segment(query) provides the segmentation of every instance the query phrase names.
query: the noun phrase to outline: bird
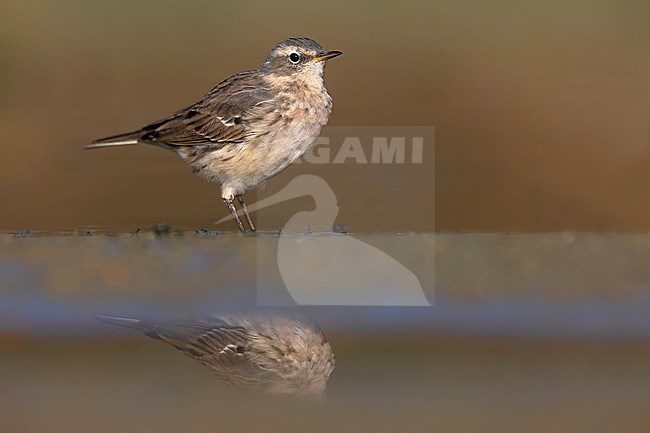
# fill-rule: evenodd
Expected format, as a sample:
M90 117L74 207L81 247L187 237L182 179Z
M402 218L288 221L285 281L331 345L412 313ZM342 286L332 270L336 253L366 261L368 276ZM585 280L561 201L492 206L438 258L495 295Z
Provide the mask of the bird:
M285 287L294 301L299 305L414 306L431 306L416 275L404 265L379 248L347 234L333 232L333 226L339 210L335 193L323 178L313 175L299 175L294 178L280 191L251 205L251 210L257 210L302 196L311 196L315 203L315 210L298 212L289 219L280 232L277 249L277 266ZM219 222L233 218L229 215ZM314 234L313 229L319 230Z
M316 324L301 316L253 313L248 314L222 313L203 320L172 321L160 324L153 323L136 318L98 315L96 319L115 325L138 329L147 336L164 341L205 366L226 384L248 391L264 394L312 398L324 398L328 380L335 366L334 353L324 334Z
M284 170L312 147L329 119L332 109L332 99L326 89L323 78L324 66L327 61L341 55L342 51L327 51L317 42L308 38L289 38L275 45L258 69L235 74L219 83L199 101L165 118L134 131L98 139L87 145L87 149L135 145L142 143L154 145L174 152L189 165L195 174L206 180L220 185L223 199L241 232L256 231L242 194L265 183L268 179ZM237 213L235 201L239 203L248 225L247 229Z

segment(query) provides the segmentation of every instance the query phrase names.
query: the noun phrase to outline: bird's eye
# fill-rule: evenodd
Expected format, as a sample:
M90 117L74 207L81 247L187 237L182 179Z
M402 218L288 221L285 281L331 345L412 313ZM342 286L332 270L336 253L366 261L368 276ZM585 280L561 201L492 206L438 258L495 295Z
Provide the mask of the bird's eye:
M289 59L292 63L297 64L300 60L300 55L296 53L292 53L289 55Z

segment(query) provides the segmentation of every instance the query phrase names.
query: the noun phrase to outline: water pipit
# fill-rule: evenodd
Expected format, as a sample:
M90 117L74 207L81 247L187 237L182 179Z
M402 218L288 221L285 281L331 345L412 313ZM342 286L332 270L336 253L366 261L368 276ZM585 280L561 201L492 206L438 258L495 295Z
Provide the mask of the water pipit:
M304 318L295 318L278 315L267 315L255 314L247 315L223 314L204 321L179 321L156 325L137 319L106 316L97 316L98 319L109 323L138 329L150 337L165 341L205 366L218 377L231 386L255 392L302 397L320 397L324 395L329 377L335 364L332 348L318 326Z
M195 174L209 181L221 185L223 199L242 233L247 231L237 212L235 200L239 203L250 230L255 232L255 227L247 211L243 196L246 191L255 188L299 158L312 147L331 114L332 102L323 82L323 69L326 61L340 55L341 51L325 51L319 43L307 38L290 38L275 46L258 69L235 74L218 84L198 102L167 117L135 131L99 139L88 145L89 149L145 143L155 145L175 152L190 166Z

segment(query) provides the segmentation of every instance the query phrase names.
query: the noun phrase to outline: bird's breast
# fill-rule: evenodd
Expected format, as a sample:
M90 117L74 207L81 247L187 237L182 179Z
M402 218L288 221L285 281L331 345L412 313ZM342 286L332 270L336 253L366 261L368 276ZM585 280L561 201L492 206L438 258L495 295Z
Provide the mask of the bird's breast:
M332 106L331 99L323 87L317 91L301 88L290 91L279 92L273 100L259 106L251 113L246 140L231 149L227 157L223 157L225 150L221 150L207 162L204 177L211 181L221 184L238 194L257 186L266 180L282 171L303 155L313 146L329 118Z
M313 146L323 127L328 121L332 106L331 99L324 89L317 92L288 92L278 97L279 103L274 110L270 110L260 126L255 127L257 137L253 141L252 146L248 149L256 154L256 159L264 161L267 168L266 175L270 176L284 169L288 165L298 159Z
M311 147L320 133L324 125L328 122L332 107L331 98L324 88L316 90L312 90L308 88L299 88L295 91L290 93L285 97L281 106L280 111L283 127L278 129L278 134L288 141L293 143L294 148L301 151L300 156Z

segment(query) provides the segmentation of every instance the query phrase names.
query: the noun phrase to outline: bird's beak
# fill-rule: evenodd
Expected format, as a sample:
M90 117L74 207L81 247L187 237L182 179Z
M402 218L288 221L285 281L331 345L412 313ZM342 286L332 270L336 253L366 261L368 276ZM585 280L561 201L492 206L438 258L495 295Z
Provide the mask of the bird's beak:
M339 56L344 53L340 51L330 51L323 53L314 57L313 60L314 62L326 61L335 57Z

